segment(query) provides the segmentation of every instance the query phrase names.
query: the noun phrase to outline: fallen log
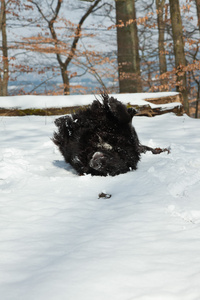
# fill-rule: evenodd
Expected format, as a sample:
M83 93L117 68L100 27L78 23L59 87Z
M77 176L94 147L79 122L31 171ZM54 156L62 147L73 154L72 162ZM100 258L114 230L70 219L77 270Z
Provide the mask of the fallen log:
M144 100L151 103L158 105L159 104L164 104L177 102L182 104L183 102L182 94L181 93L177 93L177 94L170 96L165 96L154 98L145 98Z
M138 111L136 115L137 116L142 116L153 117L157 115L160 115L168 113L173 113L177 115L178 116L182 116L184 114L184 110L182 105L180 104L181 105L176 105L172 107L167 108L159 107L155 107L153 109L150 105L146 105L138 107L136 107L137 111Z
M184 115L184 110L182 104L182 98L181 94L177 94L172 96L167 96L155 98L148 98L144 100L150 104L140 105L133 105L129 103L126 105L129 107L134 107L137 111L137 116L144 116L151 117L168 113L173 113L179 116ZM61 115L74 113L81 109L85 109L89 106L84 105L82 106L76 106L56 108L48 108L38 109L34 108L26 109L15 108L11 109L0 108L0 116L15 116L38 115L42 116Z

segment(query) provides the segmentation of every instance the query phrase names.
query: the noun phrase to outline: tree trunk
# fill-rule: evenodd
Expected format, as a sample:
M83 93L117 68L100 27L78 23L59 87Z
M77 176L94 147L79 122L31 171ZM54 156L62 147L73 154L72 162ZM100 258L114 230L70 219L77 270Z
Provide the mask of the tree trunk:
M196 118L198 118L199 113L199 109L200 97L200 84L198 84L197 98L196 102L195 117Z
M137 31L136 17L135 6L135 0L116 0L116 15L117 33L118 55L118 64L119 84L119 88L121 93L141 92L142 90L141 78L140 69L139 46L138 36Z
M67 68L64 64L64 63L60 66L61 72L63 83L63 94L65 95L69 95L70 93L70 87L69 78L67 70Z
M159 59L159 64L160 74L167 72L167 68L165 51L164 42L165 24L163 17L164 8L165 2L165 0L156 0L157 15L158 33L158 41ZM161 85L163 85L167 84L167 80L166 79L162 79L161 81Z
M198 20L199 32L200 30L200 0L195 0L197 9L197 14Z
M0 68L0 96L7 96L8 94L8 80L9 74L8 51L7 43L6 24L6 7L5 0L1 0L1 4L0 21L0 29L2 37L2 62Z
M175 63L176 69L177 83L177 91L182 93L183 97L183 102L184 108L187 114L189 114L189 110L188 95L187 86L186 73L184 70L185 65L186 67L186 62L184 50L184 45L182 29L182 22L180 13L179 0L169 0L170 6L170 11L172 27L173 40L174 46Z

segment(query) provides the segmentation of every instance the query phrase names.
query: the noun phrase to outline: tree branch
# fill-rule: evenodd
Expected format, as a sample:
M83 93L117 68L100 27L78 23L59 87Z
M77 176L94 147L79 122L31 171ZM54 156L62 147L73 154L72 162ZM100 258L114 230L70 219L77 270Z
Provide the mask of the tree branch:
M71 61L74 56L77 46L78 41L79 41L82 28L81 28L84 22L89 15L93 12L95 7L98 5L101 0L96 0L93 5L91 5L87 11L83 16L79 22L79 24L77 26L75 33L75 37L72 44L68 58L65 61L65 67L67 67Z
M57 46L58 42L57 36L53 25L58 16L63 0L58 0L57 5L55 10L54 15L51 20L48 20L44 14L43 13L39 5L34 1L29 1L32 3L36 6L39 12L42 16L43 18L48 24L49 29L51 33L52 37L53 38L55 42L55 46ZM62 62L60 54L56 53L57 59L61 67L65 66L64 65L64 63Z
M44 20L48 23L49 23L48 19L46 18L38 4L34 1L31 0L30 2L36 6L39 12L42 16Z
M53 76L49 78L48 78L44 81L42 82L31 90L28 94L31 94L37 89L44 84L50 80L54 78L54 76Z
M48 22L49 29L53 38L55 41L55 45L56 47L58 45L58 41L56 33L54 27L54 23L58 16L63 0L58 0L55 12L54 17L49 21ZM61 67L62 69L64 65L64 63L62 61L60 54L56 53L57 59Z

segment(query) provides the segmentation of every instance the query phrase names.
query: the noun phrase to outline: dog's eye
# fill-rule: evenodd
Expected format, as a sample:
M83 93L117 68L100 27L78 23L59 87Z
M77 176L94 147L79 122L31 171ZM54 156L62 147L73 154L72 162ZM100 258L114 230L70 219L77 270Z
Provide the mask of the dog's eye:
M99 140L99 144L98 142L97 146L106 150L111 150L114 148L108 143L103 141L103 139L99 136L98 135Z
M72 161L75 163L80 163L81 162L78 156L76 156L72 158Z

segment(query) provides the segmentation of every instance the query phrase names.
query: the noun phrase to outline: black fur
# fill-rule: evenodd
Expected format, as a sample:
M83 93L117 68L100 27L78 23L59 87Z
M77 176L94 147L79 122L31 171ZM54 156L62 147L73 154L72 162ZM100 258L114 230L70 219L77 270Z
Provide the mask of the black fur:
M126 106L116 99L107 95L102 95L102 102L95 100L90 107L85 110L79 112L71 115L67 115L56 119L55 123L59 131L54 133L53 141L58 146L60 151L64 157L66 162L71 164L79 174L88 174L104 176L110 175L114 176L119 174L128 172L130 170L136 170L141 152L152 151L153 149L140 145L140 143L136 132L132 124L132 119L136 112L135 110L131 108L127 109Z

